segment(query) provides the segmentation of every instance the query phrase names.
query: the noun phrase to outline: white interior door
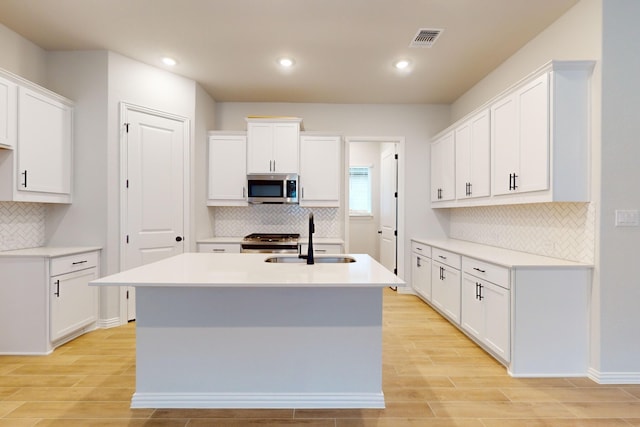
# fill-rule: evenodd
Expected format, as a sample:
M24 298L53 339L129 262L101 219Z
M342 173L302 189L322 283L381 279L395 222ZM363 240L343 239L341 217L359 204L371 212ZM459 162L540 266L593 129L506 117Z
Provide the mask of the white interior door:
M395 144L385 149L381 152L380 214L380 263L392 272L397 273L397 182L397 162Z
M136 110L127 107L125 114L125 128L126 160L124 210L123 216L124 244L122 266L124 270L160 260L184 252L184 211L185 207L184 190L185 121L152 112ZM135 320L135 293L133 288L129 288L127 294L127 320Z

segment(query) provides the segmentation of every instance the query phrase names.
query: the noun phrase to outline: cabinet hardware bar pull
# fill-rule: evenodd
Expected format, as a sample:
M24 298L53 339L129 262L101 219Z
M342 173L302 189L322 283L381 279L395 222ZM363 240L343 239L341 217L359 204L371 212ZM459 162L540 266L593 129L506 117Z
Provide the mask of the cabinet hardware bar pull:
M60 280L56 280L55 285L56 283L56 292L54 292L54 295L57 297L61 296L60 295Z
M243 186L242 191L242 197L245 198L246 196L246 187Z
M23 187L26 188L27 186L27 170L24 170L24 172L22 172L22 174L24 177Z
M445 256L439 255L439 258L446 260L448 258Z
M483 286L482 284L479 284L479 300L481 301L483 298L482 292Z
M484 270L474 267L473 269L479 272L484 273L487 271L485 270Z
M211 251L216 252L225 252L225 249L221 248L215 248Z
M275 173L276 169L276 162L277 161L273 160L273 170Z
M475 298L478 299L479 295L479 283L477 282L475 282L476 289L476 293Z
M416 266L418 267L422 267L421 266L420 258L418 257L416 257L417 262Z
M516 178L519 176L514 173L513 176L513 190L516 190L518 187L516 183Z
M72 262L72 265L76 265L86 263L89 261L85 260L81 260L83 261Z

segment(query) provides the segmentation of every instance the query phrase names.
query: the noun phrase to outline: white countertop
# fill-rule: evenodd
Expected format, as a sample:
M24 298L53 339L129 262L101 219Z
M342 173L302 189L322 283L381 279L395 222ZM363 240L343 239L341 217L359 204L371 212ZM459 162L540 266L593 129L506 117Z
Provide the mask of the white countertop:
M39 247L4 251L0 251L0 258L5 257L38 257L51 258L76 254L101 250L101 247L89 246L91 247Z
M92 285L110 286L165 287L185 286L190 287L371 287L404 286L404 282L369 256L361 254L349 254L357 261L352 263L317 263L311 266L304 263L267 263L263 261L274 254L243 254L186 253L92 281ZM316 256L316 258L331 257L330 255Z
M411 240L434 247L457 253L458 254L474 258L510 268L527 267L560 267L593 268L592 264L578 262L532 254L501 248L465 241L453 239L442 239L412 238Z

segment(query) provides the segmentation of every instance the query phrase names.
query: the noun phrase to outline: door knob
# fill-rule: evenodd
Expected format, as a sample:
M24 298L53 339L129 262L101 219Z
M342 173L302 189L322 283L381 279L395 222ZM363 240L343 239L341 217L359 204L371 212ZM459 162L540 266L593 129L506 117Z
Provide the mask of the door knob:
M178 242L182 241L184 239L180 236L177 236L175 240Z
M382 234L382 230L378 230L377 232L378 234Z

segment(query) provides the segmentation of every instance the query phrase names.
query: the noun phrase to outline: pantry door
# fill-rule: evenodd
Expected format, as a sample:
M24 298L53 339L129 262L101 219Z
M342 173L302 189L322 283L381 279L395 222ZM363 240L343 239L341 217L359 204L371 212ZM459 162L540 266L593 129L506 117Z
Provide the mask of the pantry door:
M381 264L391 271L397 274L397 223L398 195L397 162L396 147L395 144L390 147L383 150L381 154L380 199L380 260Z
M122 111L123 121L123 151L125 167L123 171L122 224L122 247L121 270L126 270L163 259L184 252L184 242L186 195L186 187L185 162L188 151L188 123L186 119L155 111L124 104ZM124 296L126 303L127 320L135 320L135 292L133 287L128 287Z

